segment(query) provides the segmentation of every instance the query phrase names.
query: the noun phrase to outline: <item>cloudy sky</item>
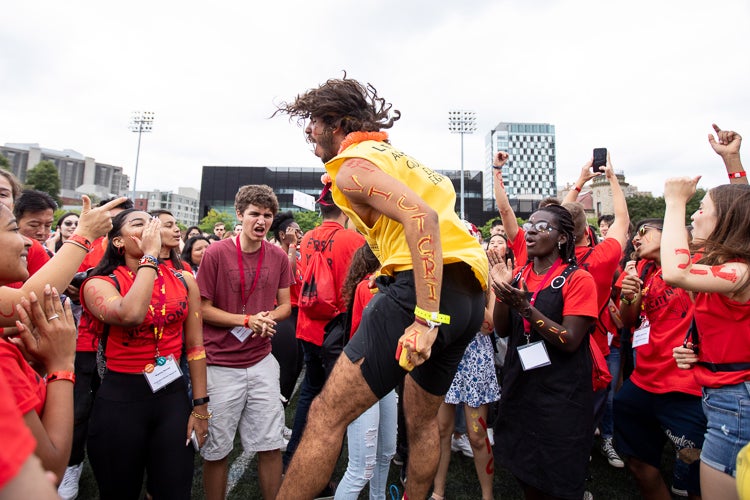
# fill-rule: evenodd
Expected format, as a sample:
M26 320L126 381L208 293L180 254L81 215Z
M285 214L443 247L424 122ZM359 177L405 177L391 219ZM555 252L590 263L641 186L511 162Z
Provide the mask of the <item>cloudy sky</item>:
M479 130L465 139L465 168L480 169L484 161L484 140L490 129L500 121L546 122L557 126L558 184L575 179L594 147L609 147L616 168L641 189L661 193L664 179L673 174L704 174L704 188L727 181L720 161L706 143L712 122L743 133L750 149L750 5L747 1L633 0L627 2L560 0L391 0L360 2L339 0L251 2L173 0L112 2L42 0L30 2L4 2L0 35L0 143L34 142L51 149L72 149L105 163L121 165L132 178L138 136L127 129L132 110L155 111L154 132L143 137L137 188L173 190L180 186L200 187L201 165L320 166L297 125L282 117L269 119L277 104L342 73L371 84L403 114L390 133L393 144L435 169L460 168L460 138L447 130L449 109L476 110Z

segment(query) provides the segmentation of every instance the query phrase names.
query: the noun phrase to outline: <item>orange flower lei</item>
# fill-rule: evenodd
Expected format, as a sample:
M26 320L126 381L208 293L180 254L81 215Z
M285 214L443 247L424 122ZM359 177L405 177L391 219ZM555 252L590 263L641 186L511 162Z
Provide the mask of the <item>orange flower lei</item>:
M381 142L388 140L388 134L385 132L373 132L359 131L355 132L349 133L341 143L338 153L340 154L349 147L355 144L369 140Z

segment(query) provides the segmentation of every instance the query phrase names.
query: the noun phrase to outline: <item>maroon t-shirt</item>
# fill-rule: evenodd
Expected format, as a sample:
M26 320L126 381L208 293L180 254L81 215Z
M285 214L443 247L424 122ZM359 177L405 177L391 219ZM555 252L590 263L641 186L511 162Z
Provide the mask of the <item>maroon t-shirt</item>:
M242 292L235 238L228 238L212 244L205 250L197 280L202 298L210 300L215 307L224 311L240 315L243 310L243 295L246 301L245 314L255 314L262 311L274 310L277 290L291 287L294 281L287 254L280 248L268 242L263 242L263 259L258 280L251 294L249 293L255 279L260 250L251 253L241 252L245 286ZM271 351L270 338L248 337L242 343L231 332L232 328L224 328L211 325L204 321L203 326L204 343L208 364L236 368L246 368L254 365L266 357Z

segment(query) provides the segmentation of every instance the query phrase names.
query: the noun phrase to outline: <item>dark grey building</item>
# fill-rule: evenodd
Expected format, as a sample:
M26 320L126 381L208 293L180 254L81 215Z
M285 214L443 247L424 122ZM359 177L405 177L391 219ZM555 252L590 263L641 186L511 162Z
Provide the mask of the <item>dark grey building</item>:
M234 214L234 197L239 187L248 184L266 184L273 188L278 198L281 210L301 210L292 203L294 191L299 191L317 198L323 186L320 179L325 170L321 168L238 166L203 166L200 194L200 218L205 217L211 208L229 213ZM490 219L498 215L496 211L483 211L483 173L479 171L470 171L464 170L465 211L468 220L480 226ZM439 171L439 173L450 178L457 193L455 212L460 212L460 170ZM519 207L519 215L531 212Z

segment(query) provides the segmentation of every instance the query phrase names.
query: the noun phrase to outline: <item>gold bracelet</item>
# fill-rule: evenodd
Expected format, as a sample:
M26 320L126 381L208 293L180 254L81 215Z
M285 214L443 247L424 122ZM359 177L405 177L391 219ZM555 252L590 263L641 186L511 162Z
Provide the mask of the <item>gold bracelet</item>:
M210 412L209 411L208 415L204 415L200 414L193 410L191 413L192 416L200 420L208 420L212 417L212 413Z

